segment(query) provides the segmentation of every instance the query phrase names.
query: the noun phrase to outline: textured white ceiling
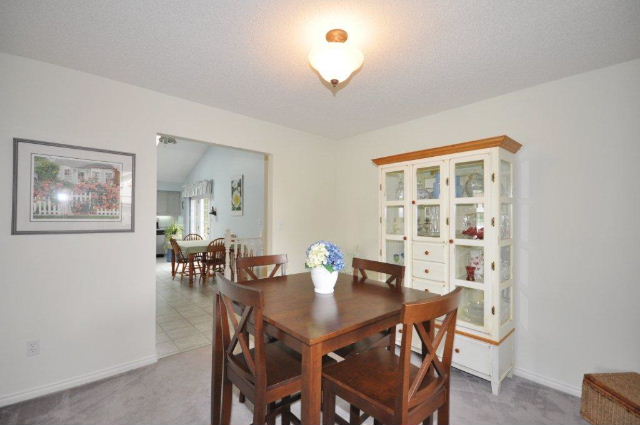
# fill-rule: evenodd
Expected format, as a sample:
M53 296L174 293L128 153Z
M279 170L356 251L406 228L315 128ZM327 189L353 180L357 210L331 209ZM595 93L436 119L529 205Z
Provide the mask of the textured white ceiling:
M196 142L180 139L176 139L178 143L169 145L159 144L157 147L157 181L167 183L184 183L186 178L201 158L210 145L206 143Z
M588 70L640 57L640 0L564 0L560 1L466 0L451 1L431 0L378 1L262 0L109 0L7 0L0 2L0 50L85 71L291 127L337 139ZM365 65L343 89L333 94L310 68L306 57L312 44L322 40L327 29L342 26L365 54Z

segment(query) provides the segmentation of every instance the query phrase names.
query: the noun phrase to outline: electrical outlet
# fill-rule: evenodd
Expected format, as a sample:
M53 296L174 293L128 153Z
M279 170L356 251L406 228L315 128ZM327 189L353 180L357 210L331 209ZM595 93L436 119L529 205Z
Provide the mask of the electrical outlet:
M27 341L26 346L26 356L29 357L35 356L40 354L40 344L39 340L33 340L31 341Z

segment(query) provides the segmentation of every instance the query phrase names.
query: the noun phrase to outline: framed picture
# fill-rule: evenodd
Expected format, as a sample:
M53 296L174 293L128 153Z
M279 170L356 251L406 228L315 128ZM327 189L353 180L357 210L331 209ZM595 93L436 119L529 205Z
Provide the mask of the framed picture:
M243 208L244 204L243 200L244 190L244 186L243 175L239 175L231 178L231 215L238 216L243 215Z
M12 218L12 234L47 234L113 232L134 232L135 154L15 138L14 143Z

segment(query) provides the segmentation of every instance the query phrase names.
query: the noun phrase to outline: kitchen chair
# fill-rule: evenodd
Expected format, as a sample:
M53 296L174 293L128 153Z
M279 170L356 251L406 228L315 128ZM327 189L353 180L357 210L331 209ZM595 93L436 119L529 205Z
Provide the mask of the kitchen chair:
M224 362L222 383L222 424L230 424L232 397L232 384L237 387L253 402L253 424L275 424L276 415L282 414L282 423L288 425L291 421L300 425L300 420L291 413L290 404L300 399L301 384L301 361L283 350L279 343L265 343L263 312L264 300L262 292L249 286L234 283L217 273L215 277L220 299L220 313ZM254 348L249 348L248 328L250 324L254 338ZM240 321L236 317L236 308L240 306ZM239 346L241 352L233 354Z
M225 251L224 238L218 238L209 243L207 250L203 257L204 273L203 271L202 277L206 280L211 270L213 270L213 273L218 272L224 272L225 264Z
M200 235L195 233L191 233L184 237L183 240L187 241L198 240L203 240L203 237Z
M433 413L437 410L438 425L449 424L450 373L457 312L462 289L460 287L449 294L426 301L404 304L401 312L402 338L400 356L382 347L358 354L323 370L323 425L334 425L336 418L334 397L338 396L351 404L352 424L360 424L363 419L359 413L360 409L365 412L364 418L371 416L375 418L375 423L394 424L431 424ZM412 328L415 328L423 346L425 356L419 367L411 364ZM434 337L432 321L444 316L438 332ZM436 354L442 347L441 358Z
M242 282L260 279L264 277L258 277L254 269L256 267L264 267L273 265L274 267L268 277L269 278L275 277L278 270L280 270L282 276L286 275L286 265L288 261L286 254L280 254L278 255L269 255L249 257L240 257L236 258L237 281Z
M180 273L180 278L182 281L182 277L190 272L190 263L188 257L184 255L183 251L174 238L171 238L170 241L174 254L176 266L176 274ZM198 257L196 256L194 259L194 267L193 274L200 273L202 270L202 266ZM172 278L175 279L175 274ZM180 271L180 266L182 267Z
M368 279L367 270L371 272L377 272L389 275L386 283L391 290L400 292L402 287L404 276L405 267L403 266L358 258L353 258L352 264L354 281L362 283ZM387 341L387 346L390 350L394 350L395 344L396 332L395 327L390 329L368 337L361 341L339 349L334 352L344 358L367 350L375 347Z

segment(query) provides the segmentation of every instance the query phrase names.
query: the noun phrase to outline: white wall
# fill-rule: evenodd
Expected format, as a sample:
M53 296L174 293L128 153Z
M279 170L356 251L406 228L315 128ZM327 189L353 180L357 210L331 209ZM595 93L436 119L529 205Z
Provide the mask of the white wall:
M259 237L263 229L265 206L264 198L265 170L265 154L218 146L210 146L186 178L185 184L207 179L214 179L214 195L212 205L217 209L217 216L209 215L211 225L212 237L223 237L227 228L240 237ZM244 175L244 210L242 216L231 216L231 191L230 184L231 178L240 175Z
M517 220L516 365L520 374L578 394L582 375L587 372L617 370L640 370L640 282L638 278L640 189L640 59L527 89L365 134L336 143L338 167L337 208L339 241L348 252L371 258L377 258L377 170L370 160L377 157L503 134L507 134L525 146L517 155Z
M305 250L309 242L326 237L332 230L317 205L333 205L333 195L328 191L310 193L305 178L312 173L326 187L334 187L333 174L323 172L331 161L326 139L95 76L23 58L0 54L0 199L0 223L4 223L4 232L0 232L0 268L3 272L0 287L0 406L83 382L155 360L155 261L156 133L169 134L264 152L272 153L272 205L273 251L289 253L290 272L302 271ZM122 234L46 235L10 235L12 156L12 137L18 137L118 150L136 153L136 232ZM41 340L41 355L26 358L26 340Z

